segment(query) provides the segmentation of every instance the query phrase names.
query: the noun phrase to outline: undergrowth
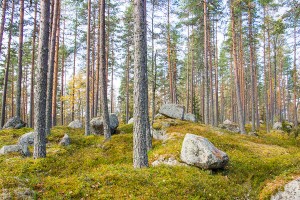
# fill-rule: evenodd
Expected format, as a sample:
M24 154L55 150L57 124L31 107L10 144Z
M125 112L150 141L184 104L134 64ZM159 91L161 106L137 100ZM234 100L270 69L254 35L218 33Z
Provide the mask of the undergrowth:
M166 129L171 139L165 142L153 140L153 149L149 153L149 164L161 155L172 156L179 160L182 141L186 132L206 137L218 148L226 152L230 159L229 165L224 170L216 171L202 170L195 167L180 166L174 167L164 166L152 167L144 169L132 169L132 150L133 142L132 133L133 125L120 125L117 135L113 135L111 141L105 142L103 136L84 136L84 130L64 127L54 127L48 140L47 149L47 157L43 159L24 158L16 154L0 156L0 189L7 189L11 191L19 187L27 187L34 191L36 198L41 199L268 199L270 195L283 186L286 181L292 179L281 177L293 177L300 172L300 144L299 139L276 131L268 134L264 130L258 131L259 138L232 133L195 123L179 122ZM25 128L18 130L0 130L0 146L16 143L19 136L32 130ZM66 132L71 137L71 145L66 147L57 144Z

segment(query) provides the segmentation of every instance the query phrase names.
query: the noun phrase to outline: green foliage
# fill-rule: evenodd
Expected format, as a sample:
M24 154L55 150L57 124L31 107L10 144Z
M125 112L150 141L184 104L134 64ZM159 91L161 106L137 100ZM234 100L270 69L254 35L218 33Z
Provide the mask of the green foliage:
M290 133L292 129L291 130L292 126L289 122L285 121L283 121L282 124L282 130L285 132Z
M123 133L128 134L133 132L133 124L121 124L118 129L119 132L123 134Z
M298 126L296 127L294 127L291 131L291 135L293 135L296 139L300 134L300 127Z

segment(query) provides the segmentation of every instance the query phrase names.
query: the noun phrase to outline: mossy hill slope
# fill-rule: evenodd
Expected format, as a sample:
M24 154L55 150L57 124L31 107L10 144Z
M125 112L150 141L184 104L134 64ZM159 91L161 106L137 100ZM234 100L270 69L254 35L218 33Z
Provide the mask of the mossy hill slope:
M195 167L179 166L161 166L144 169L132 169L132 125L121 125L118 130L119 134L113 136L111 140L104 143L104 138L100 136L84 136L84 130L64 127L54 127L51 135L48 139L47 150L47 158L36 160L32 158L24 158L17 154L0 156L0 192L5 191L11 193L12 197L16 198L14 191L20 188L28 188L33 191L33 198L44 199L269 199L270 195L290 180L300 175L300 139L277 132L267 134L263 131L258 132L258 137L248 136L230 133L222 130L199 124L172 120L171 126L166 129L170 139L163 141L153 141L153 150L149 152L149 160L150 164L160 156L168 157L172 156L180 161L180 155L181 145L185 134L190 133L206 137L218 148L227 153L230 159L229 165L223 170L215 171L202 170ZM18 130L0 130L0 146L16 143L19 136L30 131L32 129L25 128ZM66 132L71 137L71 145L66 147L57 144ZM161 119L154 125L158 128L165 119Z

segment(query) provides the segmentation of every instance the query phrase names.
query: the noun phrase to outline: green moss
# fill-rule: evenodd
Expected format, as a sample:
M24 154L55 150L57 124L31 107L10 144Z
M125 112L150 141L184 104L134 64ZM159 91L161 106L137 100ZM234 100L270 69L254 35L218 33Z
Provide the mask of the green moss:
M149 163L153 162L159 155L175 156L179 161L182 141L186 133L196 134L206 137L218 148L226 152L230 158L230 164L222 171L211 171L201 170L195 167L174 167L162 166L136 170L132 166L132 151L133 141L132 134L121 134L113 135L111 141L105 142L103 136L84 136L84 130L61 127L52 128L52 133L48 139L46 158L35 160L31 158L23 158L16 154L0 156L0 192L3 188L11 190L23 186L29 187L36 192L37 198L43 199L169 199L266 199L286 182L270 187L269 185L281 177L291 176L291 174L300 173L300 140L278 132L267 134L264 129L259 131L259 137L252 137L244 135L229 133L196 123L182 122L177 122L167 129L167 133L171 139L165 142L153 140L153 149L149 153ZM0 130L0 146L17 142L19 136L32 130L30 129L23 129L19 130ZM71 137L71 145L66 147L57 144L66 132ZM133 125L120 125L118 133L132 133Z
M122 134L126 134L134 132L133 131L133 124L121 124L118 129L118 132Z
M291 124L289 122L285 121L283 121L282 124L282 129L283 131L288 133L288 135L291 131Z
M154 123L153 123L152 127L154 128L152 129L160 130L162 127L162 123L156 122Z

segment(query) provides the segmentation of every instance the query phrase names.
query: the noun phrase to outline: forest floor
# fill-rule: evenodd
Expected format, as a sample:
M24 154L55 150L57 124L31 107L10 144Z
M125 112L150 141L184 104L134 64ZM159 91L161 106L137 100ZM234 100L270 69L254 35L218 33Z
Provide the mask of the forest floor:
M166 141L153 140L153 149L149 153L149 160L150 164L160 156L169 157L173 156L180 161L181 144L186 133L190 133L206 137L218 148L226 152L230 159L229 165L223 170L213 171L187 166L159 166L142 169L132 169L132 148L133 144L132 131L132 125L121 125L118 130L119 134L113 135L111 141L103 143L104 139L102 136L84 136L84 130L64 127L56 127L52 129L52 135L48 138L47 151L47 158L43 159L24 158L17 154L0 156L0 194L5 191L16 197L14 192L20 188L30 188L33 198L44 199L171 199L269 199L271 195L289 181L300 175L300 139L275 131L269 134L262 130L258 132L258 137L236 134L196 123L178 121L167 129L167 133L173 138ZM30 131L29 127L18 130L0 130L0 146L17 143L19 136ZM71 137L71 145L64 147L57 144L66 132Z

